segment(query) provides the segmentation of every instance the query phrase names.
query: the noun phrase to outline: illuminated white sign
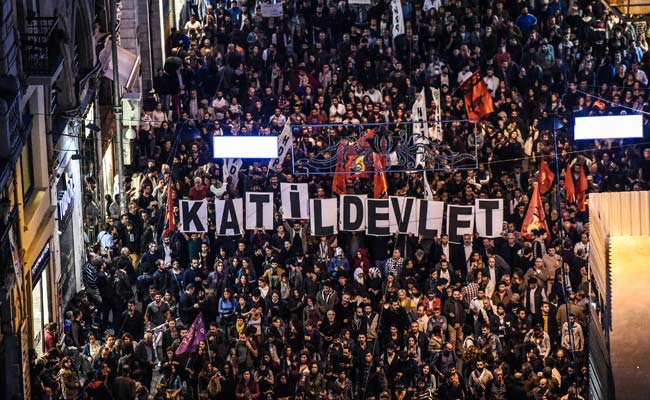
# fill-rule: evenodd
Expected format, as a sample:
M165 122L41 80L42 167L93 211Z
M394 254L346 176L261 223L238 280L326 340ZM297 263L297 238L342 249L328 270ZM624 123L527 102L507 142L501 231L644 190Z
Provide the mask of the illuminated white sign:
M72 208L70 207L74 200L74 183L72 179L69 179L67 183L67 190L59 192L58 199L58 212L59 220L63 220L67 216L67 212Z
M643 138L643 115L632 114L630 115L600 116L590 117L576 117L575 121L574 136L575 140L604 139Z
M238 158L261 159L273 159L278 157L278 136L213 136L214 158Z

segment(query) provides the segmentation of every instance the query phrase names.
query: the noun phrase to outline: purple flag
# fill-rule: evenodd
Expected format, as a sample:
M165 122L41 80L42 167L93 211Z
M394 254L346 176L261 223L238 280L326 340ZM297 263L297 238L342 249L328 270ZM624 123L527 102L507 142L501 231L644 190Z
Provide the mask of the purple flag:
M195 351L197 347L200 342L206 340L206 331L202 313L200 312L190 327L187 333L183 338L175 353L177 356L185 352L191 352Z

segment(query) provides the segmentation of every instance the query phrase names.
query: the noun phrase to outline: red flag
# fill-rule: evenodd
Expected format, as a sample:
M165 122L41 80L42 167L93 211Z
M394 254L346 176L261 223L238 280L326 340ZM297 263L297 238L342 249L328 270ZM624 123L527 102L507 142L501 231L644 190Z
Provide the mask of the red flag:
M384 170L385 164L384 156L373 152L373 163L375 171L373 180L374 188L373 194L375 199L384 199L388 197L388 185Z
M576 200L578 205L578 209L583 212L586 211L586 195L588 187L588 182L585 173L584 169L581 164L579 166L580 170L578 180L576 183L575 188L577 193L576 196Z
M485 82L481 78L479 73L477 70L467 79L461 84L460 88L464 93L464 101L468 118L471 121L480 121L484 116L488 115L494 111L494 106L491 94L490 93Z
M539 185L534 182L534 190L522 225L521 236L527 239L533 239L535 235L534 236L533 232L540 229L544 229L548 232L549 231L545 216L544 209L540 194Z
M538 177L538 181L540 189L542 195L547 193L552 187L554 182L555 176L549 167L546 161L542 160Z
M348 162L346 163L346 167L345 171L350 173L348 177L366 177L365 156L361 155L360 156L356 155L348 155Z
M173 185L171 176L170 176L167 187L167 206L164 219L164 224L163 235L167 235L172 232L176 230L175 215L174 217L173 208L172 187Z
M574 203L576 202L576 189L574 184L572 171L571 164L568 164L566 168L565 177L564 187L566 199L567 204Z
M343 195L347 193L346 178L346 163L345 156L342 152L342 145L340 142L337 148L337 162L332 184L332 192L339 195Z
M198 346L201 341L205 341L207 337L202 312L199 313L192 324L175 352L176 356L185 352L194 352Z

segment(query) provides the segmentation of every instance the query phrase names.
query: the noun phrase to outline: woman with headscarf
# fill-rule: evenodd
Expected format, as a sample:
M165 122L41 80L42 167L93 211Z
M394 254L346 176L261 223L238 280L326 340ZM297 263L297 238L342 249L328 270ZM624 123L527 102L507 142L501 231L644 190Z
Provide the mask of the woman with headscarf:
M353 277L354 277L353 282L353 287L356 294L366 293L367 289L365 281L365 274L364 270L360 267L359 267L355 269Z
M368 257L368 253L367 249L363 248L361 248L357 251L357 255L354 261L354 265L355 269L359 268L363 268L363 272L367 274L371 266L371 263Z
M369 268L368 279L364 279L369 295L370 293L371 302L378 303L382 295L382 275L380 269L376 267Z

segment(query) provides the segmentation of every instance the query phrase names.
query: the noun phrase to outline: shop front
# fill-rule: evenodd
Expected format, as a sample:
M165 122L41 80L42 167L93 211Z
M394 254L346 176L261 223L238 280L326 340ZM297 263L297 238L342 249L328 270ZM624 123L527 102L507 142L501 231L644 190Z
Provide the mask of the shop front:
M51 260L51 244L49 240L42 250L32 268L32 317L34 334L33 341L34 348L38 356L42 356L44 349L45 329L48 323L52 321L53 315L55 310L52 310L52 301L51 270L50 266Z
M60 178L57 187L58 222L59 242L58 246L60 265L60 275L58 288L64 296L64 304L68 303L76 288L77 272L75 266L75 238L75 229L82 229L81 225L76 228L73 219L75 208L74 197L77 191L73 179L67 173Z

